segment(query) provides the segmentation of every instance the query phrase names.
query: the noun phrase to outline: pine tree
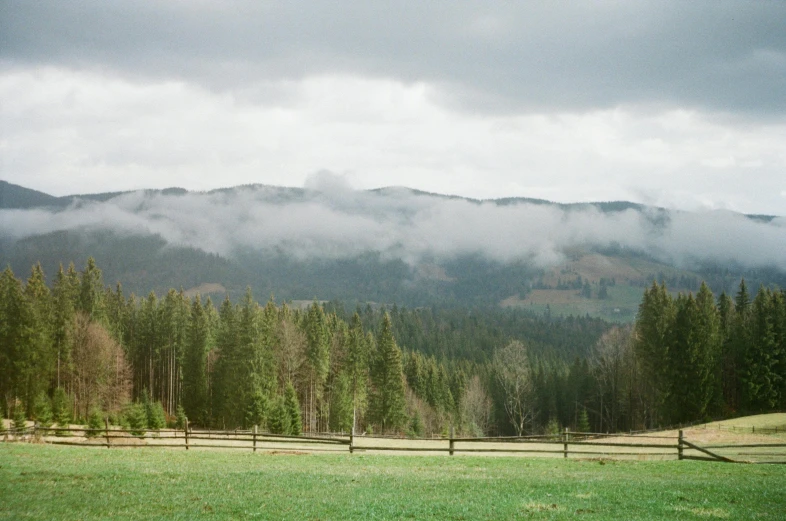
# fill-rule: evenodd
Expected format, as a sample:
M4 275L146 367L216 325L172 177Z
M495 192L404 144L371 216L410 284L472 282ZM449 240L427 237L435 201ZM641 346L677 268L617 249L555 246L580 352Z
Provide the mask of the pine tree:
M34 410L34 420L42 427L47 428L51 427L53 420L53 416L51 403L46 393L41 391L36 399Z
M216 349L218 353L218 358L215 365L212 384L213 414L214 424L220 427L233 424L233 409L237 404L232 402L232 397L235 393L234 388L236 384L235 368L238 358L238 347L236 311L234 307L227 296L222 303L219 312L219 323L216 340Z
M73 331L75 312L74 303L76 299L77 288L73 279L76 275L73 264L68 267L70 275L66 275L61 264L54 283L52 295L53 299L53 311L52 338L56 361L56 370L55 386L59 387L65 383L65 378L71 369L73 338Z
M377 343L377 355L372 376L373 387L369 402L369 407L371 420L380 425L382 433L400 430L405 424L407 420L404 387L404 379L401 358L401 353L392 334L389 315L386 313L383 318L382 324Z
M741 373L745 403L751 411L762 412L773 409L779 401L778 393L782 376L777 373L776 355L778 351L776 327L773 315L773 299L771 290L761 287L752 304L750 341L743 355L743 367Z
M106 319L104 296L105 293L102 272L97 266L94 258L90 256L84 269L81 274L77 309L89 316L91 320L103 323Z
M27 419L24 409L21 402L17 401L16 405L15 403L12 419L12 428L15 432L17 436L25 434L27 429L26 423Z
M301 435L302 431L301 410L294 387L291 382L288 382L285 390L284 399L284 405L289 421L290 428L289 432L293 435Z
M711 405L715 402L717 388L715 379L721 346L720 321L712 294L706 285L702 284L697 297L680 295L677 301L677 313L671 334L672 338L666 363L669 369L670 385L671 420L676 423L710 418Z
M1 356L4 374L0 374L0 392L11 403L20 399L27 415L32 412L38 380L38 373L41 369L40 348L40 338L36 331L37 321L34 307L30 299L23 290L21 283L13 274L8 267L0 278L0 287L3 291L0 301L0 348L4 352ZM46 375L41 380L47 382Z
M276 434L288 435L291 434L291 417L288 412L282 396L277 396L273 404L268 424L271 433Z
M200 425L206 425L208 418L208 385L207 362L210 334L210 325L208 321L208 316L201 302L201 298L198 293L192 303L186 341L183 365L183 380L182 406L187 416Z
M258 426L264 430L267 425L270 405L267 396L258 388L252 395L246 413L246 425L251 426Z
M324 386L328 375L330 364L330 340L328 334L328 327L323 310L316 300L309 307L305 322L305 328L307 343L306 357L310 371L309 378L308 403L308 426L310 432L318 429L317 411L323 396Z
M181 430L185 430L186 426L187 426L188 422L187 416L185 410L182 405L178 405L176 413L176 423L175 427Z
M735 318L735 314L733 300L724 291L718 299L718 306L720 324L721 348L719 367L719 373L717 379L721 397L719 406L726 412L736 410L739 405L738 366L738 358L733 340L733 329Z
M654 407L662 418L671 415L671 408L668 403L670 382L669 367L664 363L670 356L669 349L671 338L670 334L676 315L676 310L674 302L666 287L653 282L652 286L645 291L640 305L635 327L636 331L634 346L635 353L642 366L642 377L652 391Z
M151 430L159 430L166 427L166 415L163 406L160 401L155 401L149 398L148 394L146 392L142 402L145 408L145 413L147 421L147 428Z
M59 429L55 431L56 436L64 436L68 434L68 431L62 429L68 429L71 420L69 399L65 390L61 387L57 387L53 393L52 404L53 418Z
M347 432L351 431L354 414L353 400L350 379L346 372L341 372L337 378L331 395L330 420L330 430L334 432Z
M125 420L128 424L131 434L135 436L144 436L148 423L148 417L145 403L136 402L128 404L125 413Z
M352 318L349 330L348 337L346 368L352 402L353 414L363 414L366 408L368 389L370 347L364 332L360 317L356 312Z
M39 394L48 390L49 384L56 362L56 358L52 348L52 304L50 292L46 285L45 276L40 263L33 266L25 288L25 297L29 304L31 329L30 330L29 343L24 353L25 365L28 370L23 385L23 393L28 415L32 415L36 399Z
M424 433L425 428L420 414L418 410L415 410L410 421L409 432L410 437L417 438L422 437Z
M99 431L104 428L104 415L100 409L93 409L93 410L88 417L86 436L89 438L100 436L101 434Z
M588 414L587 413L586 407L581 407L578 419L578 423L576 429L579 432L589 432L591 428L589 422Z

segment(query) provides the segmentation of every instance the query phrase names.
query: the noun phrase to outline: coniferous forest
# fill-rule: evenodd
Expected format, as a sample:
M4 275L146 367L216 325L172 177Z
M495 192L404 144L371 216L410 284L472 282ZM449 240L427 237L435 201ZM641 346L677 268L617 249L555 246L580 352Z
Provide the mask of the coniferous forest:
M0 413L19 422L29 418L43 424L94 423L108 417L113 423L136 428L164 426L167 422L217 428L248 428L255 425L274 433L331 432L363 432L429 435L455 431L473 435L555 432L564 426L581 431L635 430L786 408L786 292L761 286L752 296L742 280L736 295L715 297L704 283L695 294L671 294L663 283L645 289L635 324L621 327L588 317L539 317L520 311L498 309L470 310L368 306L348 311L339 302L314 303L302 309L273 301L259 304L249 290L233 302L229 296L218 302L172 289L164 295L125 295L121 285L106 287L99 267L90 258L83 269L61 267L50 282L39 264L21 281L8 267L0 277Z

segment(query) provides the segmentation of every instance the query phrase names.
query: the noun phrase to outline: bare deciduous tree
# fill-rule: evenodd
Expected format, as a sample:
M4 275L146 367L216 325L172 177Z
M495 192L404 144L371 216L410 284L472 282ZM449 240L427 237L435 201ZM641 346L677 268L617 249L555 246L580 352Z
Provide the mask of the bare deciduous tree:
M481 382L479 376L475 375L468 383L463 399L461 403L463 417L472 429L480 432L474 433L480 435L484 435L488 434L491 423L491 412L492 402Z
M72 363L73 368L69 377L73 392L75 417L87 418L93 408L99 408L106 412L118 412L130 399L131 384L130 369L121 347L101 325L91 320L86 313L78 313L75 318L73 342Z
M590 356L590 367L595 375L598 386L600 409L600 430L616 430L620 428L619 419L624 410L630 411L634 406L636 364L633 349L633 331L631 327L615 327L604 334L595 345Z
M531 374L531 369L525 345L518 341L514 341L494 352L493 363L495 377L504 394L504 404L506 413L518 436L524 433L526 425L534 416L533 384Z

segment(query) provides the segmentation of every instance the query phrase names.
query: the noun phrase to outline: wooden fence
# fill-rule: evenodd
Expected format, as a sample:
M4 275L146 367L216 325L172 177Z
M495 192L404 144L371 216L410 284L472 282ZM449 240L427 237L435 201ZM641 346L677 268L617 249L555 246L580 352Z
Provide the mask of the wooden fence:
M314 435L288 436L261 432L257 429L224 431L189 429L182 430L168 429L144 432L107 426L101 429L32 426L23 432L7 431L3 441L37 441L50 444L120 448L182 448L189 450L235 449L257 451L295 453L328 452L341 453L448 454L519 455L580 459L649 460L691 460L758 463L786 463L786 443L698 445L685 439L681 430L678 436L576 433L566 430L558 435L544 436L483 437L409 438L363 435Z

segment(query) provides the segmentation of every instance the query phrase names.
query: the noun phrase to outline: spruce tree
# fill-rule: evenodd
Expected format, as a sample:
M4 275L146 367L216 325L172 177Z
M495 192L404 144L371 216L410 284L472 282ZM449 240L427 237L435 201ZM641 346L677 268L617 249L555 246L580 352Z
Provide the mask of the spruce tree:
M47 391L56 362L56 356L52 348L52 304L50 292L45 280L45 276L40 264L38 262L32 269L25 288L25 297L29 304L30 318L31 325L28 344L24 354L24 364L28 370L23 386L23 393L28 415L32 415L36 400L39 394Z
M47 428L51 427L53 420L53 416L51 403L45 392L41 391L36 399L34 410L34 420L42 427Z
M21 405L14 405L14 409L22 407L31 411L35 395L30 395L30 391L34 389L37 378L36 372L39 368L37 364L36 333L35 313L30 301L23 291L21 283L14 275L10 268L6 268L0 277L0 329L0 392L4 403L14 404L17 400L23 401Z
M88 418L86 436L90 438L100 436L101 434L100 430L105 428L104 421L104 415L101 410L96 408L89 414Z
M238 363L237 313L235 308L227 296L222 303L219 312L219 324L216 339L216 349L219 355L214 368L212 383L213 417L213 424L222 428L233 423L233 407L237 407L237 403L232 401L233 396L237 394L235 388L237 384L235 368Z
M382 433L400 430L407 421L404 380L401 358L401 353L392 334L389 315L385 313L377 342L377 354L372 375L373 387L369 402L369 411L372 422L379 424Z
M579 414L578 419L576 430L579 432L589 432L591 428L589 422L589 420L587 412L586 407L582 407Z
M25 434L27 429L26 424L27 418L23 407L20 401L17 401L14 407L12 418L12 428L17 436Z
M159 401L149 401L147 405L146 415L147 417L147 425L150 430L159 430L166 427L166 415L162 403Z
M331 393L330 422L330 430L334 432L349 432L352 427L354 409L350 378L345 372L341 372L336 379L336 381Z
M721 347L718 380L717 384L720 388L721 399L719 405L724 411L736 410L739 405L738 366L738 358L733 340L733 331L735 316L733 300L724 291L718 299L718 306L720 325Z
M670 356L669 349L671 341L670 333L673 326L676 314L676 309L672 298L665 286L653 282L652 286L645 291L640 305L635 327L636 331L634 346L635 353L642 366L642 376L652 390L654 406L662 418L670 415L672 411L668 401L670 389L669 366L664 363Z
M178 405L176 413L176 423L175 427L181 430L185 430L186 426L187 426L188 422L187 416L185 410L182 405Z
M761 287L754 300L751 312L751 326L750 340L744 353L741 375L745 403L751 412L764 412L773 409L779 401L778 393L782 376L777 373L777 360L776 356L778 351L776 327L773 318L772 292L768 289Z
M75 311L74 304L76 292L74 281L68 278L61 264L55 280L52 293L53 301L53 313L52 338L56 361L56 370L55 386L59 387L65 383L66 375L71 371L71 360ZM68 269L75 275L73 264Z
M148 423L147 411L144 403L136 402L128 404L125 413L125 420L127 423L131 434L137 436L144 436Z
M364 332L360 317L356 312L352 318L348 335L348 341L346 367L350 393L352 398L352 409L362 415L366 407L368 391L370 347Z
M56 436L65 436L69 433L65 430L69 427L71 418L69 398L65 391L62 387L57 387L53 394L52 402L53 418L59 429L55 431Z
M247 408L245 424L251 427L258 426L264 430L267 426L270 406L267 396L259 389L253 392Z
M294 387L291 381L287 383L284 396L284 405L289 421L290 428L289 433L295 435L301 435L302 433L301 409L298 400Z
M305 330L307 342L306 356L310 372L309 376L308 409L308 426L310 432L318 428L317 410L321 402L325 383L329 372L330 362L330 341L327 321L322 308L315 299L308 310L305 321Z
M284 402L283 396L278 395L274 401L268 423L269 428L271 433L276 434L288 435L291 434L291 418Z
M102 272L97 266L94 258L90 256L80 278L78 302L77 309L89 316L92 320L103 323L106 318L104 296L105 293Z
M199 425L207 425L209 407L208 400L207 362L210 334L210 325L208 321L208 316L202 304L200 295L198 293L192 302L184 355L182 384L183 388L182 401L182 406L185 410L185 414Z

